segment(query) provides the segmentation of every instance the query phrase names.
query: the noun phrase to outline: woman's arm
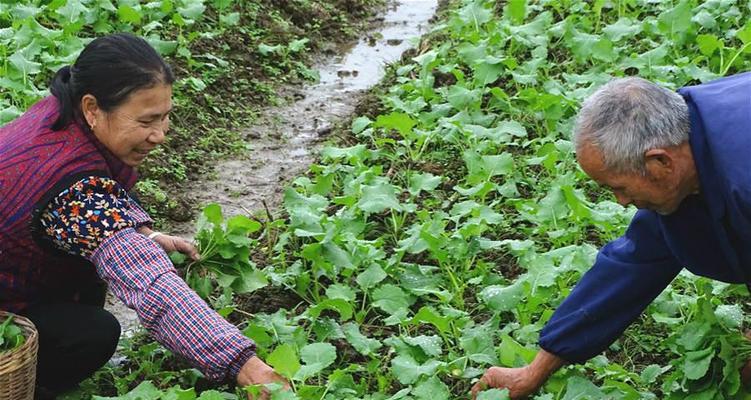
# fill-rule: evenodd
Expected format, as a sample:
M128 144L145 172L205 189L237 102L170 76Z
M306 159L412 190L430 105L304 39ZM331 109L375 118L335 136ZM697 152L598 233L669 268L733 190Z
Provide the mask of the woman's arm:
M140 207L135 207L125 190L115 181L105 177L88 177L77 182L51 201L39 221L50 242L59 249L90 260L95 266L100 277L109 283L110 290L128 306L135 309L144 327L161 343L172 351L185 357L212 379L221 380L226 378L239 379L241 370L255 357L255 345L214 311L179 277L164 250L154 241L136 231L149 217ZM256 360L250 365L259 365Z

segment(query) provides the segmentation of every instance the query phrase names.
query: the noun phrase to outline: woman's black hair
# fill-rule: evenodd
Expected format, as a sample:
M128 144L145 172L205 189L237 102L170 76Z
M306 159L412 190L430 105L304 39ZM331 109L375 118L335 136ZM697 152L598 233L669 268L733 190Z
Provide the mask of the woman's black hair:
M80 105L83 95L90 94L96 98L98 106L106 112L111 111L125 101L130 94L137 90L149 88L159 83L173 84L175 79L171 68L157 52L143 39L128 33L117 33L95 39L86 46L72 66L65 66L56 73L50 85L50 91L57 99L60 105L60 115L51 128L55 130L62 129L81 114Z

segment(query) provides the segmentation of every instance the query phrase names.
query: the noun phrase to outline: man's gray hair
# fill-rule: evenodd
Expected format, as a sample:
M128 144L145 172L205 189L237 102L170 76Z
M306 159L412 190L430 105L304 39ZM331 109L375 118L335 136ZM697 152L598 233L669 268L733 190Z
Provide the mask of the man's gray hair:
M645 173L645 153L650 149L676 146L688 140L690 125L687 104L679 94L640 78L631 77L612 80L600 88L585 100L578 115L574 132L574 141L577 150L587 143L591 144L601 151L606 169L619 173Z

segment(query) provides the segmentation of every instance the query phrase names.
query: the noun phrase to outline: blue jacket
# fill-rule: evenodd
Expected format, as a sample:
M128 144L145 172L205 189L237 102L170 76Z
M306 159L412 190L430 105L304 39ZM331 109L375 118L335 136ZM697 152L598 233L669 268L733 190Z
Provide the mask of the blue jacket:
M587 272L542 330L539 343L542 348L570 362L582 362L600 353L616 339L666 287L684 267L695 274L730 283L751 283L751 73L744 73L700 85L679 89L689 107L691 126L689 141L700 180L700 194L688 196L673 214L665 216L646 210L638 210L624 235L601 249L592 268Z

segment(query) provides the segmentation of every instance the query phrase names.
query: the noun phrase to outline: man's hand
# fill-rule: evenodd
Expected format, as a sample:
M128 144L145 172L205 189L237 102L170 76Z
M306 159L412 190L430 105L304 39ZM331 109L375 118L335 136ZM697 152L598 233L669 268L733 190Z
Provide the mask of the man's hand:
M237 384L242 387L252 385L272 383L279 383L283 385L285 389L289 389L289 384L285 378L274 372L273 368L268 365L258 358L259 357L254 356L245 363L237 377ZM264 389L260 398L256 399L250 394L248 394L248 400L267 400L269 397L269 393Z
M177 251L186 255L195 261L199 259L200 255L196 247L189 241L180 237L159 233L151 238L160 245L168 254L172 252ZM138 232L146 236L156 233L149 228L145 227L139 227Z
M480 380L473 386L472 391L473 400L482 391L490 388L509 389L509 395L511 399L522 399L534 393L541 386L542 382L535 382L532 375L528 369L530 367L518 368L512 368L490 367Z
M550 375L564 365L564 360L551 353L544 350L540 350L531 364L522 368L509 368L493 367L489 368L480 380L472 387L472 395L474 400L478 393L486 389L494 388L503 389L509 389L509 394L511 399L523 399L537 391L543 385Z

